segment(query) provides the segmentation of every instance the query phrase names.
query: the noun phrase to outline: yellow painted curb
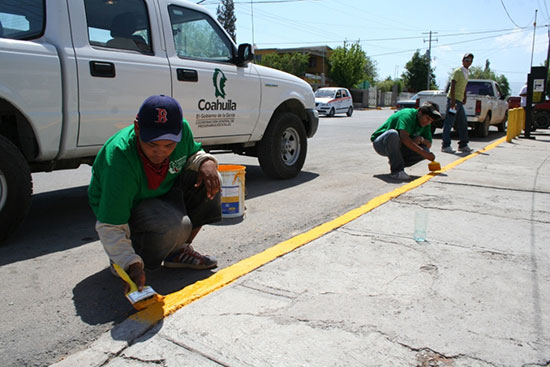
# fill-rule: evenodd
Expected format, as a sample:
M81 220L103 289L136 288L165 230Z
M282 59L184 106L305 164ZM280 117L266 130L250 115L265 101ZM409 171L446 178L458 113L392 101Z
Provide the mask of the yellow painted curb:
M393 199L425 183L441 173L445 172L470 159L497 146L507 140L502 138L478 151L457 160L445 166L441 170L429 173L415 180L392 191L374 198L364 205L352 210L333 220L320 225L308 231L276 245L217 272L208 278L197 282L171 294L164 296L164 303L158 303L131 316L132 320L153 324L181 308L206 295L231 283L237 279L266 264L346 224L364 214Z

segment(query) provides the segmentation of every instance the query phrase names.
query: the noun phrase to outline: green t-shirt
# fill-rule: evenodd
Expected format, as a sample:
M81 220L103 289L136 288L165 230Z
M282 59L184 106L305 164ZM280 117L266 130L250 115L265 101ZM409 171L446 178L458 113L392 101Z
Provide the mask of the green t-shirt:
M374 141L378 136L391 129L400 130L404 130L408 132L411 138L420 136L432 142L431 128L430 125L422 127L419 123L417 109L411 108L405 108L391 115L382 126L379 127L371 136L371 141Z
M463 73L462 67L458 67L453 71L451 79L455 81L455 100L463 102L465 90L467 85L468 79L464 75L464 71ZM451 87L449 90L447 97L452 99L451 92Z
M143 165L137 149L137 140L133 125L127 127L119 131L108 140L99 152L93 164L91 181L88 189L89 203L99 222L116 225L128 223L132 208L143 199L162 196L172 188L175 180L182 171L188 158L201 149L201 144L194 141L192 132L187 121L183 120L182 138L169 158L169 168L165 179L157 189L153 190L148 188L148 182Z

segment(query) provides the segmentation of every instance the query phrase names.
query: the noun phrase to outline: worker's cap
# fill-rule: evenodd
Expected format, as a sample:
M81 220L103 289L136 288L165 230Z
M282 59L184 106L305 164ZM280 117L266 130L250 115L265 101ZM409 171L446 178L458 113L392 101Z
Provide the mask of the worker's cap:
M153 95L145 100L141 106L138 113L137 118L139 129L140 139L145 142L150 142L160 140L170 140L176 142L181 141L182 131L182 121L183 117L181 105L173 98L163 95Z
M467 53L463 56L463 60L469 58L473 60L474 56L472 53Z
M442 118L442 116L437 105L430 102L424 102L420 108L420 111L424 114L429 116L435 121L436 121Z

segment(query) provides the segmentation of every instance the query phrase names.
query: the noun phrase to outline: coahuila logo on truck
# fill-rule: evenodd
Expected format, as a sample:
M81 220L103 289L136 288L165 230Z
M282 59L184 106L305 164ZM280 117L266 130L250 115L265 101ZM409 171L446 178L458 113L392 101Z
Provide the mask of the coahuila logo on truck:
M200 111L209 110L207 111L213 110L218 111L216 110L229 111L236 110L237 106L236 103L229 99L225 102L216 97L220 97L225 100L225 84L227 80L222 70L216 68L213 77L213 83L215 90L215 94L216 100L212 101L207 101L204 99L200 99L198 103L198 107Z

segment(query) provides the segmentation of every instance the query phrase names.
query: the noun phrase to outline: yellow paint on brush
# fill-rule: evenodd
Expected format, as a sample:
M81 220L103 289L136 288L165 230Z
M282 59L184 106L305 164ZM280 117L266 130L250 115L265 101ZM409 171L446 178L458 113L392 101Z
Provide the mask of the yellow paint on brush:
M181 290L165 296L163 302L157 303L129 317L137 322L155 323L179 309L204 296L233 282L239 278L264 265L340 227L387 202L423 184L440 174L482 153L490 150L504 142L507 138L502 138L480 150L449 164L436 172L432 172L417 179L392 191L374 198L364 205L350 211L339 217L283 242L217 272L208 278L188 286Z

